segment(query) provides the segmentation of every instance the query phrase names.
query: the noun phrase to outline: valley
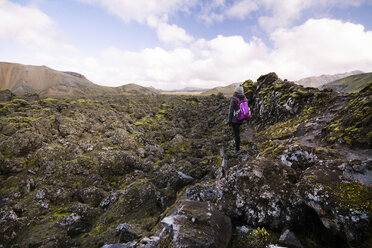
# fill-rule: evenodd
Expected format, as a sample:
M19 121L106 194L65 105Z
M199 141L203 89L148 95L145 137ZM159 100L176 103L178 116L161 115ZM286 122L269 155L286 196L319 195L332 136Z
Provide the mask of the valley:
M69 96L46 96L35 94L16 96L8 90L1 90L0 95L0 247L251 247L359 247L370 247L372 243L371 228L372 200L372 140L371 83L355 94L338 93L327 89L306 88L289 81L283 81L273 72L258 78L255 82L248 80L242 84L253 114L252 121L242 126L242 152L238 156L232 153L234 145L231 127L225 124L230 98L220 93L203 96L149 94L145 95L104 94Z

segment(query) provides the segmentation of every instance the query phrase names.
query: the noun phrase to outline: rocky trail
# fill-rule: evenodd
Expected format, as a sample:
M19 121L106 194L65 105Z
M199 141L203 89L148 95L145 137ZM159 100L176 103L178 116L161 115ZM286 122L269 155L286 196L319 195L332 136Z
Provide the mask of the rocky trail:
M0 91L0 247L253 247L371 247L372 182L371 84L356 95L341 95L330 91L304 87L280 79L273 73L261 76L256 82L246 81L243 86L253 114L253 120L241 127L242 152L238 155L233 155L233 137L231 127L224 125L230 100L221 95L203 96L101 96L86 98L41 98L35 94L19 98L6 91Z

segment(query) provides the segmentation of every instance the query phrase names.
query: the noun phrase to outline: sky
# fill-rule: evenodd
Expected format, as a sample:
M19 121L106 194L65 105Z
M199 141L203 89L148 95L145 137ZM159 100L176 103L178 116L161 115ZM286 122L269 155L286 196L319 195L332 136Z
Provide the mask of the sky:
M275 71L280 78L294 81L305 77L348 72L355 70L372 72L372 0L192 0L0 0L0 61L34 65L45 65L55 70L79 72L95 83L108 86L118 86L131 83L167 90L181 89L187 87L211 88L217 86L222 86L250 79L254 81L261 75Z

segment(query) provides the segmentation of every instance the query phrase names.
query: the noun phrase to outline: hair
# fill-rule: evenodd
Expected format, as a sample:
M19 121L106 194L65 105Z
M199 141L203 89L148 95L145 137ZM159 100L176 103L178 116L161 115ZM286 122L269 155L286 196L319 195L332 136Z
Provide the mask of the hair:
M233 95L234 98L237 94L237 92L234 92Z

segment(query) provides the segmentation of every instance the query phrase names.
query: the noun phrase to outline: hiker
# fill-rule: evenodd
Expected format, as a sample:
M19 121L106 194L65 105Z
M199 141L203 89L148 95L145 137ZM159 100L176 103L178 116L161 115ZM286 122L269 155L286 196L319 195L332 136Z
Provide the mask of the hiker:
M242 86L237 86L234 91L233 97L231 98L228 117L228 124L231 125L234 133L235 139L235 149L234 153L239 155L240 149L240 126L244 121L245 120L249 120L250 118L250 113L248 105L246 104L244 108L248 108L248 113L242 113L241 110L243 106L244 105L241 106L242 103L247 102L247 100L244 94L244 91Z

